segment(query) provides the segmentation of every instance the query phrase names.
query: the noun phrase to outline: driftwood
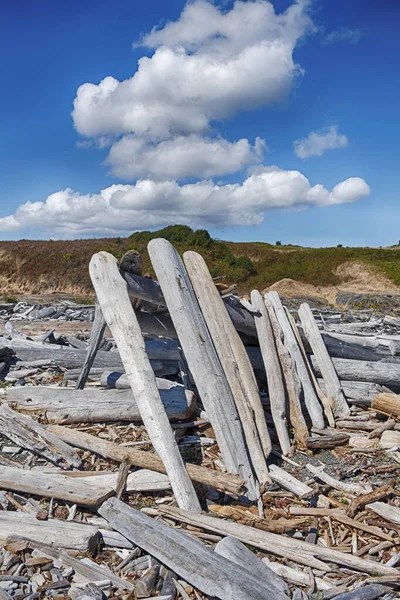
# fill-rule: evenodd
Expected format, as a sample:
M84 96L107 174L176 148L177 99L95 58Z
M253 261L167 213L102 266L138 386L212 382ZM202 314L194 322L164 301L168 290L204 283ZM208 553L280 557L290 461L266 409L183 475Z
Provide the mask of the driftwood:
M286 400L284 382L272 327L268 313L262 297L258 290L251 291L251 300L254 307L259 312L254 316L258 338L267 376L268 392L270 403L272 416L279 441L282 452L285 455L289 454L291 449L291 445L287 429L285 409Z
M82 368L82 370L76 384L76 389L84 389L88 377L98 350L103 339L104 332L106 327L106 323L100 307L97 302L95 309L94 319L90 336L89 345L85 359Z
M89 564L71 556L66 552L53 547L53 546L16 535L8 537L8 543L12 543L20 541L26 542L27 547L33 549L37 549L43 554L58 560L64 565L71 568L77 573L89 581L88 582L109 580L118 588L134 591L134 584L116 575L110 570L98 565L93 562Z
M305 334L311 346L313 352L318 363L324 380L326 385L326 392L329 400L332 404L335 417L345 417L350 414L350 410L345 399L339 379L333 366L332 362L310 308L307 303L303 303L300 307L298 313L302 323Z
M263 586L262 581L244 569L239 569L237 565L214 552L199 541L194 539L184 532L169 526L165 523L151 519L142 513L125 505L117 499L113 499L104 503L99 510L100 514L107 519L114 528L137 545L149 553L175 572L186 581L208 595L217 597L223 600L231 600L235 598L245 598L249 600L286 600L287 596L275 588L271 592Z
M400 525L400 508L381 502L374 502L366 505L366 509L374 512L387 521Z
M348 402L352 404L359 404L363 406L370 406L373 399L376 395L383 392L385 388L377 384L369 382L353 381L341 381L341 385ZM325 383L322 379L318 379L318 382L322 389L325 390Z
M225 465L229 471L239 473L247 481L249 498L254 501L259 495L258 486L254 479L241 427L233 397L208 331L185 267L178 253L170 243L162 239L152 239L148 245L148 251L165 298L183 350L198 391L215 432L219 448Z
M248 450L258 481L262 484L269 480L266 458L270 455L272 447L260 398L253 370L243 344L230 319L223 302L213 281L203 258L195 252L184 252L184 262L213 343L233 396L243 429Z
M355 381L359 381L377 383L381 385L398 387L400 379L400 363L376 362L371 362L333 358L332 361L336 372L340 380ZM311 355L311 360L313 368L317 376L321 376L321 371L315 357Z
M371 404L372 408L387 415L391 415L395 417L400 417L400 396L393 394L383 393L378 395L373 399Z
M295 364L283 342L284 337L282 329L278 321L273 305L266 295L264 301L270 321L274 335L276 347L278 354L286 386L286 390L289 403L289 419L294 431L294 439L299 446L304 448L306 445L306 440L308 436L308 429L303 415L300 401L301 391L301 383L297 373Z
M27 416L21 415L14 411L5 404L0 407L0 433L18 445L28 450L65 469L73 467L77 468L81 467L82 462L79 456L73 451L69 445L52 434L48 432L34 420Z
M333 448L345 444L349 441L350 435L344 432L339 432L332 430L317 430L319 431L328 433L328 435L325 434L317 436L307 438L307 448L312 449L321 449L319 448L328 449Z
M329 475L324 471L324 467L318 467L311 464L307 464L306 466L309 471L320 480L329 485L335 489L351 494L355 495L359 495L368 493L372 491L372 488L367 484L349 483L337 480Z
M4 511L0 511L0 543L4 544L9 537L17 532L24 537L35 541L44 542L58 547L79 550L85 552L94 552L97 548L100 538L99 530L95 526L83 523L75 523L71 521L66 521L58 519L52 519L45 521L41 521L32 515L20 512Z
M282 578L273 571L242 543L237 539L231 536L227 536L217 543L214 549L216 553L235 563L238 567L246 569L259 579L264 581L264 585L273 590L274 588L284 593L288 592L288 587Z
M386 449L396 448L400 447L400 431L384 431L379 442L380 447ZM395 427L399 427L398 423Z
M390 589L380 584L368 584L354 590L339 595L335 595L335 600L374 600L381 596Z
M146 469L150 469L164 474L166 470L161 460L155 454L132 448L124 448L115 443L102 439L81 431L53 425L47 428L60 438L73 446L93 452L107 459L114 460L118 462L125 462ZM189 475L192 480L212 487L223 492L236 496L238 496L243 492L244 482L237 474L225 473L197 465L186 463L186 467Z
M296 479L295 477L283 469L274 465L270 465L270 473L271 479L281 487L286 490L301 498L305 496L313 495L314 490L309 486Z
M103 315L114 337L131 384L132 392L153 445L165 465L175 497L179 505L193 511L200 511L200 505L194 488L186 470L172 431L156 384L156 380L147 355L143 338L128 296L126 285L119 273L116 259L104 251L93 256L90 262L89 271Z
M373 502L384 499L393 493L393 489L390 485L386 485L378 488L367 494L359 496L351 501L348 511L349 515L354 516L359 509Z
M236 523L201 514L193 515L186 511L173 507L161 506L158 511L167 518L192 525L224 536L229 535L234 537L245 543L271 553L291 560L297 563L316 568L322 571L329 571L330 567L322 561L326 561L345 566L355 570L367 573L387 575L398 575L398 570L375 562L364 559L326 547L312 544L293 538L289 538Z
M38 496L58 499L85 506L96 506L112 495L114 491L111 487L99 489L99 485L93 484L93 485L84 478L72 478L62 474L47 474L36 470L30 471L8 467L1 467L0 472L0 489L10 490L22 492Z
M28 414L42 415L49 422L69 424L84 422L88 423L120 421L141 421L142 417L136 400L133 395L131 390L110 390L92 389L78 390L60 387L54 388L43 386L23 386L8 389L5 401L12 407L21 412ZM185 389L182 385L162 379L156 379L157 386L165 412L170 420L177 420L189 418L194 412L196 403L194 393Z
M276 561L274 562L265 557L261 561L277 574L290 583L302 586L311 587L312 579L310 574L286 565L280 563ZM315 577L315 583L318 590L326 590L332 586L319 577Z
M301 382L304 394L304 400L313 425L318 428L324 428L324 419L321 406L310 377L307 366L304 360L302 353L295 335L281 303L279 296L276 292L270 292L264 296L270 300L275 310L276 315L283 332L284 338L284 342L292 358L296 365L296 369Z

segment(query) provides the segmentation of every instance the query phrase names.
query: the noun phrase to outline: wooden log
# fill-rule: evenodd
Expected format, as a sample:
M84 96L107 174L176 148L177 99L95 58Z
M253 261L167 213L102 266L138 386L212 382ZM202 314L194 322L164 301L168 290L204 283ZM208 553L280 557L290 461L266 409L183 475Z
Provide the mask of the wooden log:
M321 449L319 448L328 449L333 448L345 444L349 441L350 435L346 433L327 430L325 431L329 431L329 435L323 435L307 438L307 448L312 449Z
M374 600L378 598L387 592L390 588L384 586L380 584L375 584L371 583L373 584L368 584L348 592L341 594L335 596L335 600Z
M255 576L264 581L264 585L268 586L271 590L275 588L281 592L288 593L288 587L282 578L273 571L242 543L237 539L231 536L227 536L217 543L214 549L216 553L231 561L240 567L246 569Z
M90 276L103 314L116 342L131 384L132 392L151 440L166 468L174 494L179 505L195 512L200 511L200 505L192 483L188 475L171 428L157 387L156 380L147 355L144 341L127 292L126 284L119 273L116 259L110 254L102 252L92 256L89 267Z
M312 313L310 307L307 303L303 303L300 307L298 313L302 323L305 334L311 346L314 355L319 365L323 378L325 382L328 399L332 404L335 417L345 417L350 414L350 410L345 398L343 392L338 376L333 366L332 362Z
M372 488L367 484L355 483L351 483L340 481L334 478L325 472L323 467L316 466L309 463L305 466L311 473L324 482L329 485L333 488L348 493L355 495L360 495L368 493L372 491Z
M395 417L400 417L400 396L393 394L383 393L376 396L372 401L371 406L373 409L388 415L391 415Z
M84 389L88 377L103 338L106 326L106 322L100 307L98 303L96 303L94 319L90 336L89 344L81 372L76 384L76 389Z
M114 491L111 487L99 489L98 485L94 485L84 480L87 478L73 478L60 474L49 474L38 472L37 470L31 471L3 466L0 470L0 489L10 490L27 493L36 496L54 498L85 506L96 506L112 495Z
M324 428L324 420L321 406L311 381L307 366L304 360L296 338L291 326L288 320L280 300L279 295L275 292L271 292L264 295L270 301L273 306L280 325L283 331L284 339L284 343L296 365L296 369L299 376L304 394L304 400L313 425L318 428Z
M36 541L16 535L8 537L8 544L18 543L20 541L26 542L28 548L38 550L45 555L58 560L65 566L73 569L78 574L91 582L109 580L119 589L125 589L130 591L134 591L134 584L116 575L109 569L102 566L98 565L91 561L90 564L71 556L65 551L55 548L49 544L43 543L37 540Z
M287 600L287 596L275 588L272 593L262 585L261 581L244 569L239 569L237 565L214 552L202 543L180 530L170 527L166 523L152 519L117 500L113 499L104 503L99 510L100 515L107 519L114 528L137 545L156 558L194 587L210 596L215 596L223 600L231 600L235 598L246 598L246 600L264 600L271 599Z
M251 300L252 304L258 311L254 318L262 356L267 376L268 392L270 403L272 416L280 445L283 454L286 455L290 453L291 449L291 445L287 429L285 404L286 402L285 390L280 362L278 356L274 335L268 313L262 297L258 290L251 291Z
M370 362L333 358L332 361L336 372L340 380L353 381L359 381L376 383L381 385L398 387L400 379L400 363L374 362ZM321 376L321 371L315 357L311 355L311 362L314 370L317 376Z
M22 386L8 389L4 400L17 411L27 414L41 415L49 422L66 424L75 423L86 423L128 421L142 421L142 419L137 400L133 395L131 390L111 390L91 389L77 390L69 388L54 388L46 386ZM188 418L194 413L196 402L194 393L185 389L181 384L158 378L156 382L163 408L170 420L179 420Z
M351 335L336 333L332 331L322 330L320 334L329 354L333 358L341 358L353 360L378 361L387 358L391 355L389 346L380 343L379 339L355 335ZM312 350L302 326L299 326L299 330L306 349L307 353L311 354Z
M367 494L363 495L357 497L352 500L349 506L348 511L349 516L354 516L358 510L373 502L384 499L393 493L393 489L390 485L386 485L377 488L371 492Z
M100 541L100 535L98 527L84 523L76 523L72 521L66 521L58 519L52 519L45 521L40 521L34 516L26 513L7 511L0 511L0 543L4 544L8 538L18 531L19 535L31 539L35 541L44 542L56 547L76 550L93 553L97 548Z
M385 431L382 435L382 436L379 442L380 447L388 450L392 448L395 448L400 447L400 431Z
M262 484L269 481L268 470L266 461L271 451L272 447L254 373L242 342L231 321L218 291L213 281L203 258L195 252L184 252L184 262L217 354L220 361L232 394L242 425L248 450L258 481Z
M271 561L266 556L261 561L277 574L290 583L302 586L311 587L313 577L310 577L311 574L280 563ZM326 590L332 586L319 577L315 577L315 583L318 590Z
M17 413L6 405L0 406L0 433L18 445L42 457L60 467L66 469L73 467L80 468L83 463L76 452L72 450L70 446L53 434L47 431L35 421L29 417Z
M283 342L283 331L279 323L273 306L269 298L264 297L264 302L270 321L274 335L276 347L284 377L289 404L289 419L294 431L294 438L298 446L302 448L306 448L306 440L308 436L308 429L305 421L300 402L301 388L301 383L296 370L295 364Z
M125 462L146 469L150 469L157 472L165 473L166 469L161 460L155 454L131 448L123 447L115 443L102 439L79 430L54 425L48 427L48 430L73 446L98 454L104 458L114 460L118 462ZM189 475L192 480L212 487L218 490L234 496L238 496L242 494L244 490L244 480L239 475L217 471L197 465L186 463L186 467Z
M259 495L258 486L255 482L246 448L244 438L233 397L201 312L192 286L183 263L178 253L170 243L162 239L152 239L148 245L149 255L158 278L187 361L198 391L216 435L217 442L225 465L229 471L239 473L247 482L249 500L255 500Z
M385 520L398 525L400 525L400 508L381 502L373 502L365 506L366 509L372 511L377 514Z
M383 392L384 388L378 384L374 384L369 382L353 381L341 381L342 388L347 399L348 403L356 404L358 400L363 406L370 406L373 398L378 394ZM325 383L322 378L317 380L322 389L325 390Z
M161 506L158 511L166 518L185 523L225 536L230 535L247 544L251 545L264 551L322 571L329 571L330 567L322 561L332 562L362 572L386 575L397 575L399 570L375 562L359 558L355 556L332 549L295 539L272 533L202 514L193 515L188 512L171 506Z
M305 484L297 479L292 475L283 469L275 465L270 465L270 475L272 480L284 489L289 491L295 495L300 498L314 494L314 490L309 486Z

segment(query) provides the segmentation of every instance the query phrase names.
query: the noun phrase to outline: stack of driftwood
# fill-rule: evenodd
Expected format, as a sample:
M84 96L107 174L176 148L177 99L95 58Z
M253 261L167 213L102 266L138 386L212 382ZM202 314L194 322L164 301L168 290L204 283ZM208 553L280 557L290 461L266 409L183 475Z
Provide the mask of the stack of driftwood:
M97 300L89 343L79 337L48 334L37 342L20 333L10 320L7 324L7 336L0 338L0 359L6 383L0 405L0 537L0 598L174 598L238 600L325 598L373 600L396 598L400 581L400 510L398 472L400 457L400 364L397 360L397 334L374 330L370 336L366 320L344 324L343 315L325 311L315 315L307 303L300 305L297 322L274 291L262 295L255 289L247 300L217 288L200 254L187 251L182 259L168 241L159 239L149 242L149 253L158 281L142 276L140 255L132 252L119 263L105 251L93 256L89 268Z

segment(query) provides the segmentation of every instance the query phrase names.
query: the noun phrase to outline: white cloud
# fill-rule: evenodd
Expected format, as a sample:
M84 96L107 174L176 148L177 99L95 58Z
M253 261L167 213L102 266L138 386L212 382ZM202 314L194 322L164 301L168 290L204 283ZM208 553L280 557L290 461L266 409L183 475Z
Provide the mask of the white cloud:
M361 30L357 29L353 29L346 27L341 28L333 31L325 35L322 40L322 45L328 45L332 44L336 42L344 41L354 45L358 44L363 34Z
M342 148L348 146L348 140L346 136L338 133L337 126L330 126L317 131L310 132L307 137L294 141L293 144L296 155L300 158L304 159L313 156L321 156L324 152L328 150Z
M139 178L164 179L181 179L187 177L208 178L215 175L220 176L237 172L249 165L261 162L267 145L258 137L253 148L245 138L233 143L229 142L222 138L212 139L193 134L186 137L180 136L154 144L143 138L136 136L125 136L112 146L107 161L115 175L126 180L133 180Z
M69 189L63 190L50 195L45 202L28 202L20 206L14 214L0 219L0 231L37 230L42 234L67 238L88 235L104 235L129 233L136 230L159 227L175 223L182 223L197 226L208 226L257 225L263 221L264 213L273 209L293 209L311 206L326 206L357 201L369 194L370 188L363 179L356 177L350 178L338 184L330 192L322 185L312 186L307 178L298 171L285 171L275 167L269 167L258 173L251 175L242 183L219 185L207 180L181 186L175 181L156 182L149 180L138 180L135 185L113 185L96 194L82 195Z

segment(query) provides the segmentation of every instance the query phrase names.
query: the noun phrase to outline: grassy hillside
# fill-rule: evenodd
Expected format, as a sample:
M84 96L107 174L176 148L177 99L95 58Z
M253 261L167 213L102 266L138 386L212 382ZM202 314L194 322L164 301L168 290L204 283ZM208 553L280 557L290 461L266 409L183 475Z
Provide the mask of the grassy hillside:
M88 263L93 253L104 249L119 258L129 249L137 249L144 256L144 270L153 273L146 249L148 241L155 237L164 237L172 242L181 253L190 248L199 252L204 256L213 276L226 275L226 283L238 283L240 291L247 291L253 288L262 289L286 277L307 284L322 286L338 285L346 280L346 272L340 273L340 266L350 262L367 265L374 272L387 276L393 284L400 286L400 248L346 248L342 247L313 249L294 246L277 246L261 242L238 243L213 240L206 230L193 231L187 226L176 225L154 232L138 232L127 238L111 238L69 241L36 241L0 242L0 295L65 292L77 295L86 295L92 293L88 270Z

